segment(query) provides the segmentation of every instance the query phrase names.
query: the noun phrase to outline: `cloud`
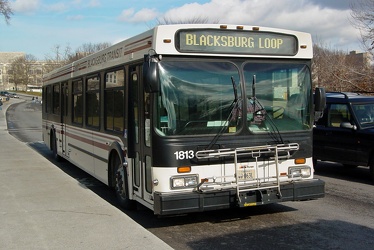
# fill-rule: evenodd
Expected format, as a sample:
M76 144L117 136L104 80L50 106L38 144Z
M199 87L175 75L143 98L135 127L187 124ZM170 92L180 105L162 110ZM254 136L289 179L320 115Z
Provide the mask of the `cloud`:
M185 20L192 20L198 18L204 18L214 22L229 24L238 24L273 27L286 29L297 30L311 33L313 37L317 37L322 41L330 43L339 47L344 47L350 44L356 44L359 36L359 31L352 27L349 20L350 14L350 9L335 9L331 7L321 7L322 1L317 4L310 0L299 1L291 0L273 1L275 0L212 0L204 4L194 3L190 3L176 8L170 9L164 13L164 18L168 20L174 20L178 21Z
M90 2L89 0L88 6L91 7L97 7L101 5L100 1L96 0L91 0Z
M39 9L40 7L40 1L38 0L16 0L12 2L10 2L12 10L15 12L28 13L33 13Z
M99 0L72 0L71 3L71 5L74 5L76 7L90 7L92 8L100 6L101 4Z
M55 12L62 12L67 10L68 8L68 7L65 3L59 2L60 3L50 4L52 5L47 5L45 6L45 10Z
M118 18L120 21L127 21L133 16L134 12L135 12L133 8L129 8L131 9L127 9L123 10L121 14Z
M136 23L141 23L153 20L158 16L161 15L154 9L144 8L137 12L135 12L134 8L129 8L131 9L127 9L123 10L121 14L118 18L118 20L125 22Z

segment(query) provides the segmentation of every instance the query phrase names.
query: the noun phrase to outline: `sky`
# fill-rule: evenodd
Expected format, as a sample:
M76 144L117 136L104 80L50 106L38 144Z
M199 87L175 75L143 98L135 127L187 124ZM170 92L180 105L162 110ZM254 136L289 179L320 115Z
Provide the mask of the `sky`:
M52 56L57 45L62 49L70 47L73 51L83 44L109 43L113 44L143 32L155 26L158 20L190 20L194 18L203 18L219 24L232 24L271 27L301 31L311 33L314 41L329 48L348 52L352 50L362 51L359 40L359 31L351 25L350 6L351 2L357 0L198 0L192 1L180 0L32 0L9 0L14 14L11 16L10 25L6 24L5 19L0 15L0 52L22 52L32 55L41 60Z

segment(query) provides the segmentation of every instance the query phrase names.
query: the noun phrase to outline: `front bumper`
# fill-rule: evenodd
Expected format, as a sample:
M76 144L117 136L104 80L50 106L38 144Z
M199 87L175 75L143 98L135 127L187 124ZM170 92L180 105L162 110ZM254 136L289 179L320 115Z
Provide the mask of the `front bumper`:
M290 183L281 184L280 189L282 193L279 194L277 189L265 189L253 191L245 191L239 193L239 200L236 193L236 189L232 189L218 192L200 193L195 192L186 194L164 193L155 193L154 198L154 213L158 215L169 215L216 210L237 207L242 207L262 205L267 204L286 201L293 201L315 199L324 197L325 193L325 182L318 179L298 181Z

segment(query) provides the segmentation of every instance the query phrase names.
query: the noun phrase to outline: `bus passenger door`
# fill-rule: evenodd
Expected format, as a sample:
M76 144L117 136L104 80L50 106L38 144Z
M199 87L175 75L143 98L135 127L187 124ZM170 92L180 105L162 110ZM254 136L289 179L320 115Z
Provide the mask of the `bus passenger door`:
M61 97L61 122L62 126L61 130L62 136L61 135L62 145L62 154L67 157L69 157L69 155L67 151L67 146L66 133L67 131L66 126L68 115L68 84L69 83L65 82L63 84L62 82Z
M150 97L149 93L144 93L143 85L141 82L140 66L134 66L130 68L130 95L132 99L130 107L132 108L131 112L134 119L129 119L129 122L133 124L135 132L133 136L134 154L132 165L134 194L140 198L153 205L152 190L151 163L151 154L150 127L151 123L150 118Z

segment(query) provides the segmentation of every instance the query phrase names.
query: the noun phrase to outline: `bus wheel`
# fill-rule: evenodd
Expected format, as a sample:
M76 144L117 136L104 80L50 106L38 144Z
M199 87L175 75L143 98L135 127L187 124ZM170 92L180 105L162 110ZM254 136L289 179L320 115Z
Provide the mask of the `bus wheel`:
M53 158L57 161L59 162L61 159L62 158L58 155L57 148L57 139L55 134L54 132L52 138L51 142L52 141L51 145L53 154Z
M114 179L115 181L114 186L117 199L121 207L128 210L133 210L137 207L135 201L129 199L128 196L127 173L118 157L115 157L112 162L114 171Z

